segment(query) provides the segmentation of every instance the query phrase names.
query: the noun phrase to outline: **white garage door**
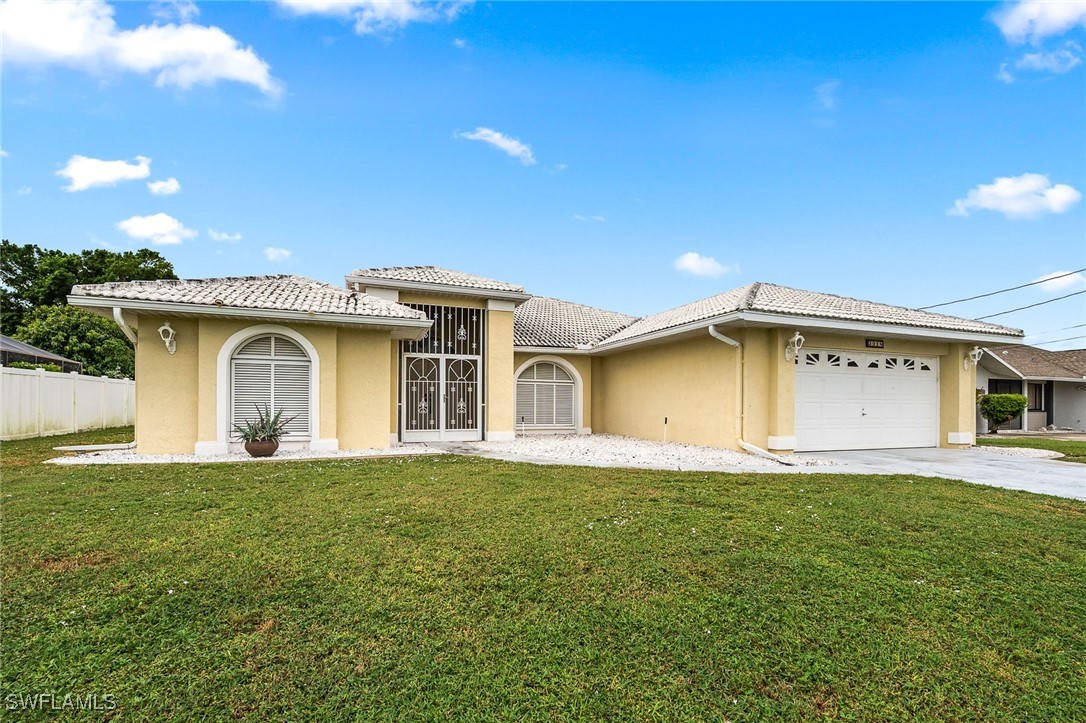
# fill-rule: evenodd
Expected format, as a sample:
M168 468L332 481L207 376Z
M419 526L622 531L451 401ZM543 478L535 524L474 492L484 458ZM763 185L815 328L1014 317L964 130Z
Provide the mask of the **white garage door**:
M874 354L833 350L805 350L798 354L796 361L795 394L796 451L929 447L938 445L938 368L936 358L893 354Z

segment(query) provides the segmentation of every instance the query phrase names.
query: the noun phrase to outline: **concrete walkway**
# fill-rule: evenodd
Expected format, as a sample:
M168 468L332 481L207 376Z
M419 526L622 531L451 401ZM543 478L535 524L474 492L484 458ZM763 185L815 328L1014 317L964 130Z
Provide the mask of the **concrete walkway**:
M811 456L847 465L834 471L863 474L907 474L955 479L1009 489L1022 490L1086 501L1086 465L1055 460L1005 456L976 449L947 449L926 448L918 449L852 451L807 453Z

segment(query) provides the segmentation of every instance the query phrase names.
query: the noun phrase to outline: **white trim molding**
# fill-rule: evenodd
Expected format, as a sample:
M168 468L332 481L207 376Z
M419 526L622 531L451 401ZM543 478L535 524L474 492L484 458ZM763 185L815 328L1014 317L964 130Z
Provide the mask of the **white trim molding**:
M520 375L527 369L539 362L547 362L554 363L572 376L574 384L574 414L573 427L578 434L592 433L590 429L586 432L580 431L584 429L583 420L584 397L583 392L584 387L582 378L575 366L566 360L558 356L547 354L531 356L514 371L514 429L518 427L515 417L515 391ZM521 430L527 434L535 430Z
M974 445L974 434L970 432L949 432L947 436L947 443L957 445Z
M278 334L294 341L306 351L310 361L310 449L326 451L338 448L338 441L334 439L323 439L319 438L321 397L320 392L320 358L314 346L305 336L293 329L275 324L257 324L240 330L227 339L219 349L216 367L216 441L197 441L195 454L224 454L229 448L230 365L234 351L254 337L270 334Z
M795 450L796 444L796 436L771 436L768 437L767 446L769 450Z
M513 312L516 308L516 303L513 301L498 299L487 299L487 311L500 311Z

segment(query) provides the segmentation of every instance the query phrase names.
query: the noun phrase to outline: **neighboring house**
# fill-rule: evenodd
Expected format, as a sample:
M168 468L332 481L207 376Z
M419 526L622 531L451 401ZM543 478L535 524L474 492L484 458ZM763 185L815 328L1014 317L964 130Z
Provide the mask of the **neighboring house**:
M46 351L5 335L0 334L0 365L9 366L15 362L24 362L34 364L53 364L59 366L63 372L82 373L82 363L68 359L59 355Z
M753 284L641 319L551 298L531 297L521 286L430 266L360 269L346 276L346 289L291 275L75 286L68 302L114 318L135 342L138 374L136 441L142 453L219 453L239 447L229 430L264 402L294 417L283 444L318 449L381 447L414 441L510 439L519 433L602 432L735 449L755 447L780 452L888 447L967 446L975 440L975 362L978 347L1018 343L1023 332L994 324L761 283Z
M1012 393L1025 395L1028 400L1027 412L1001 427L1005 429L1037 430L1049 425L1077 430L1086 430L1086 350L1050 351L1030 346L1002 346L985 348L977 372L977 387L988 393ZM977 429L987 432L987 422L977 414Z

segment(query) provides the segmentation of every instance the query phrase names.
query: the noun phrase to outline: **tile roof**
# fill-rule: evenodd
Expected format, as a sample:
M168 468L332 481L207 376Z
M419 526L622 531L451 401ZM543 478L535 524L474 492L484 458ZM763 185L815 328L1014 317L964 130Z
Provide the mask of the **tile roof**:
M74 286L71 296L94 297L140 301L213 306L239 309L270 310L341 315L351 317L371 317L409 319L425 319L424 313L389 301L296 275L260 276L175 280L118 282Z
M765 283L756 283L643 318L603 341L603 346L737 311L752 311L838 320L888 324L953 331L1021 336L1021 330L984 322L816 292L802 290Z
M1060 352L1050 351L1026 345L991 347L987 351L1004 361L1026 377L1051 378L1079 378L1086 377L1086 350L1072 350Z
M592 345L613 334L637 320L637 317L562 300L545 297L532 297L517 307L514 314L514 346L574 348L580 345Z
M524 287L476 275L435 266L402 266L396 267L358 269L353 272L352 276L427 284L519 293L524 293Z

